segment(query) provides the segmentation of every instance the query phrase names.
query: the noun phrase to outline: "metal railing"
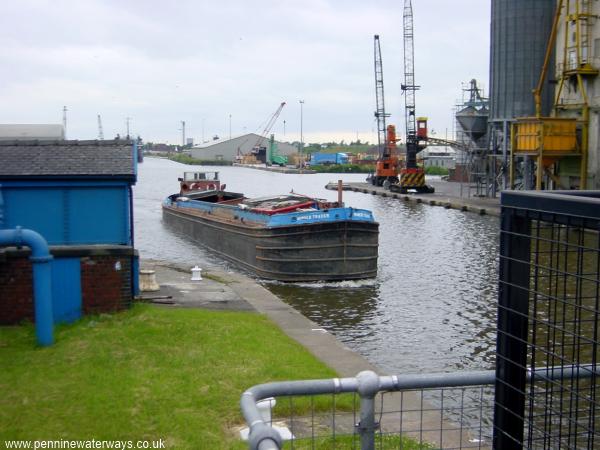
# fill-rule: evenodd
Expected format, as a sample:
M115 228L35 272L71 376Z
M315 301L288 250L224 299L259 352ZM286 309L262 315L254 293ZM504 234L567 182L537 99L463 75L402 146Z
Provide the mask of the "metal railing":
M285 444L280 430L285 429L288 441L285 448L343 448L367 450L394 448L399 449L486 449L492 447L493 386L496 381L495 371L486 371L416 375L379 376L370 371L361 372L354 378L280 382L263 384L248 389L241 397L241 408L249 430L248 443L251 450L281 450ZM580 367L560 367L530 371L527 378L529 382L543 380L580 379L589 378L598 371L588 365L584 370ZM256 403L272 397L280 399L281 412L277 406L266 420ZM319 403L314 397L330 394L331 398ZM345 402L339 396L345 393L356 394ZM308 396L303 405L297 398L301 396ZM293 399L298 403L294 408Z
M600 403L596 395L600 390L600 379L596 371L591 371L584 382L579 378L547 379L541 378L535 383L525 384L528 369L540 367L575 368L596 367L600 352L600 191L505 192L501 200L500 259L499 285L494 426L494 442L504 450L528 448L593 449L600 444Z

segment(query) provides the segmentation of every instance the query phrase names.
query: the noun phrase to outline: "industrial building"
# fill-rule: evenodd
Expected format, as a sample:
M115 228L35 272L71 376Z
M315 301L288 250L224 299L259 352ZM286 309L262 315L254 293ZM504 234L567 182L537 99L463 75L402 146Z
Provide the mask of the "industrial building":
M132 185L136 182L137 172L136 143L128 140L102 141L3 141L0 144L0 230L31 230L39 234L48 244L50 253L52 309L54 323L71 322L86 314L94 314L122 309L131 305L137 288L137 256L133 242L133 202ZM29 250L18 244L12 247L1 247L0 255L0 324L16 324L34 317L34 278Z
M581 156L567 156L559 160L555 168L558 179L556 183L558 188L568 188L579 187L583 189L600 189L600 80L599 76L600 62L600 5L598 1L584 0L558 1L560 9L557 23L556 46L556 62L555 71L549 75L556 81L554 110L556 117L577 119L577 133L580 137L576 151Z
M497 189L508 188L527 189L600 189L600 158L599 154L600 122L598 115L600 104L600 86L598 78L600 63L600 3L589 0L492 0L491 21L490 98L488 147L480 154L479 165L486 168L485 195L495 195Z
M547 0L491 0L491 23L489 100L489 136L486 151L481 152L475 171L485 172L485 183L479 195L495 196L497 190L509 187L509 177L510 133L512 124L516 118L530 116L535 113L535 104L532 92L537 86L544 63L545 54L552 27L556 2ZM544 115L550 114L553 100L553 81L547 78L544 82L541 94L541 108ZM554 65L553 59L549 64Z
M457 146L456 169L453 180L468 181L473 183L469 186L474 189L475 195L484 196L488 194L488 186L493 185L490 179L494 176L487 173L490 165L489 150L489 100L476 80L472 79L462 90L463 96L460 103L456 105L455 121Z
M0 141L15 140L65 140L65 132L63 124L0 124Z
M422 151L421 156L425 167L438 167L448 169L453 169L456 164L456 150L445 146L437 146L431 145Z
M237 156L245 155L250 153L254 147L268 147L269 143L267 138L254 133L250 133L227 139L224 138L215 140L195 146L190 149L190 156L196 159L202 160L221 161L234 161ZM288 156L298 152L297 147L288 143L276 141L279 154Z

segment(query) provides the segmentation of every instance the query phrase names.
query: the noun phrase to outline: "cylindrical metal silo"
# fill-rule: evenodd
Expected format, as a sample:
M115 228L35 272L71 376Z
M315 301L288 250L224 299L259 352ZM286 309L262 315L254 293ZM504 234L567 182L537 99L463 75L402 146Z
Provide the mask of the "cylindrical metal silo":
M535 114L535 109L532 91L536 86L539 79L551 30L556 4L556 0L491 0L491 44L490 67L490 121L499 122L510 120L516 117L531 116ZM550 63L545 85L542 90L542 115L548 115L552 107L555 84L549 84L549 79L554 78L554 56Z

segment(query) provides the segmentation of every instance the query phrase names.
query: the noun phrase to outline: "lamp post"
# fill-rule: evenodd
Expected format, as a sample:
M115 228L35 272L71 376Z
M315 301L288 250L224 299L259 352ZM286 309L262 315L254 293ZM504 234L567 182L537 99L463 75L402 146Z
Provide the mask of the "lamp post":
M304 147L303 140L303 110L304 100L299 100L301 110L300 125L300 135L301 147L300 145L301 151L301 155L303 152L303 145Z
M233 115L229 114L229 137L230 141L232 137L231 126L231 120L232 116Z

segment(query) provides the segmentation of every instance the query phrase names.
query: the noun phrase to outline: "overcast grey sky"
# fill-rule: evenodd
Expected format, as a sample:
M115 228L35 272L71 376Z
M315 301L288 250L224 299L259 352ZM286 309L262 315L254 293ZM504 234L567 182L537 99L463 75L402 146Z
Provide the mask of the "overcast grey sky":
M131 117L131 130L147 141L181 143L180 121L186 120L186 134L197 142L215 136L228 137L230 114L232 135L257 131L284 100L287 104L273 130L279 140L300 140L300 99L304 100L304 142L321 142L335 139L376 141L373 113L375 106L373 63L373 34L379 34L381 40L387 111L392 114L391 122L404 134L403 101L400 86L403 81L403 0L175 0L5 0L0 3L0 123L61 123L63 104L68 107L68 139L94 139L98 135L97 114L101 114L106 138L125 133L125 117ZM417 115L429 116L430 126L441 137L452 131L452 108L461 95L461 84L475 78L488 85L490 0L413 0L415 27L415 82L423 87L416 95Z

